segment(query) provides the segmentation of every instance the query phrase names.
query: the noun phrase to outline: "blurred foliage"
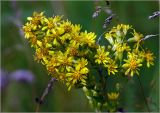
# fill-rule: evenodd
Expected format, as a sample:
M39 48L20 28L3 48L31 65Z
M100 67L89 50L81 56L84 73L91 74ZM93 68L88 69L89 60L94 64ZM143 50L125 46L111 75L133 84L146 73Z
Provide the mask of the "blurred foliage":
M1 1L1 68L10 73L11 72L20 69L27 69L33 72L35 76L35 81L31 84L27 84L15 81L9 79L9 74L5 76L10 80L8 84L1 92L1 105L2 111L8 112L29 111L35 111L35 98L40 97L48 82L50 78L47 74L46 69L41 65L36 63L33 59L33 51L21 33L19 25L25 23L27 17L31 15L35 11L45 11L46 16L59 15L64 15L64 17L72 21L72 23L81 24L83 29L87 29L96 33L98 36L104 32L104 30L102 27L105 19L109 16L105 13L100 14L96 19L92 19L92 15L95 9L95 2L91 1L39 1L33 0L35 1ZM158 34L159 30L159 23L158 18L151 20L147 19L153 12L158 10L159 1L112 1L111 4L111 8L118 17L109 27L114 26L119 23L130 24L138 31L145 35L152 34ZM72 91L68 92L66 88L61 84L55 82L52 92L47 96L43 105L41 106L40 111L50 112L53 111L59 111L63 112L72 111L76 112L77 111L93 111L88 102L82 90L73 89ZM155 65L149 69L140 71L140 79L142 83L144 90L145 95L148 101L151 111L159 111L159 72L158 74L159 68L159 45L159 37L154 37L146 40L146 46L152 50L156 57ZM123 91L123 96L121 100L121 103L125 110L126 111L147 111L138 81L136 77L133 77L130 81L126 83L125 89ZM102 1L97 4L105 5L105 1Z

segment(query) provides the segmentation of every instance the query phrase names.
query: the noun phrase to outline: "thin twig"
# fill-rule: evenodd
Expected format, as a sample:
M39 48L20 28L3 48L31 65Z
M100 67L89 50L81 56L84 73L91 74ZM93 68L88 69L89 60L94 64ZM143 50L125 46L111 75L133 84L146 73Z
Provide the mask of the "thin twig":
M144 90L141 82L139 76L137 76L138 80L139 81L141 90L144 100L145 103L148 111L150 113L150 109L146 98L145 97Z
M47 96L50 91L51 91L53 84L57 79L52 77L50 81L49 81L47 86L44 91L40 99L41 100L38 100L36 108L36 112L38 112L40 108L40 106L43 102L46 95Z

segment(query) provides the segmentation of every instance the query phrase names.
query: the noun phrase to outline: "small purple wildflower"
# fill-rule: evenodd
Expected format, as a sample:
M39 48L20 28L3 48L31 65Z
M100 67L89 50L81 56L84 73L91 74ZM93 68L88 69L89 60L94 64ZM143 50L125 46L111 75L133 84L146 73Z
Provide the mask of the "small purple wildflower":
M2 69L0 69L0 88L3 89L7 86L8 82L7 74L9 74L7 72Z
M15 71L10 74L11 80L15 80L21 82L32 83L34 80L34 76L32 72L28 70L17 70Z

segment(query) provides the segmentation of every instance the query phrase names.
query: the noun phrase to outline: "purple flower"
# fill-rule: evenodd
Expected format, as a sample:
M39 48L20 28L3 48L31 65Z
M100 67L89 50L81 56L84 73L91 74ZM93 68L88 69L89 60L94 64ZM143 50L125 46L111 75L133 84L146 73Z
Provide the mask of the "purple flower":
M0 69L0 88L3 89L7 86L8 82L8 76L7 75L8 73L2 69Z
M11 73L10 76L11 80L15 80L21 82L22 82L25 83L23 82L28 83L32 83L34 80L34 76L32 72L28 70L22 70L24 69L20 70L17 70Z

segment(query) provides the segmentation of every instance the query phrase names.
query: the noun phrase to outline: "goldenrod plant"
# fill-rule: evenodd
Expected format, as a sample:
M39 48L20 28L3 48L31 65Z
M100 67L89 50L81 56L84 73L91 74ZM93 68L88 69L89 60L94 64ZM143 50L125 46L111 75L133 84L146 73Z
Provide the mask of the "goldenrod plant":
M136 76L140 76L140 71L142 67L148 67L154 65L154 60L155 58L153 54L149 49L144 47L144 39L144 35L135 30L133 26L124 24L119 24L114 27L104 34L104 38L106 43L105 45L101 45L100 43L96 43L98 38L95 32L82 31L82 26L78 24L74 24L68 20L64 20L62 16L46 17L43 12L34 12L32 17L28 17L27 20L28 20L23 27L24 34L26 39L30 42L31 47L33 47L35 51L34 58L35 60L45 66L48 72L48 74L60 82L66 85L69 91L73 88L82 88L85 94L93 108L97 111L103 111L116 112L120 108L119 103L121 95L121 90L123 86L120 82L116 82L114 89L108 90L109 85L106 80L110 77L115 76L115 78L121 78L119 77L130 78Z

